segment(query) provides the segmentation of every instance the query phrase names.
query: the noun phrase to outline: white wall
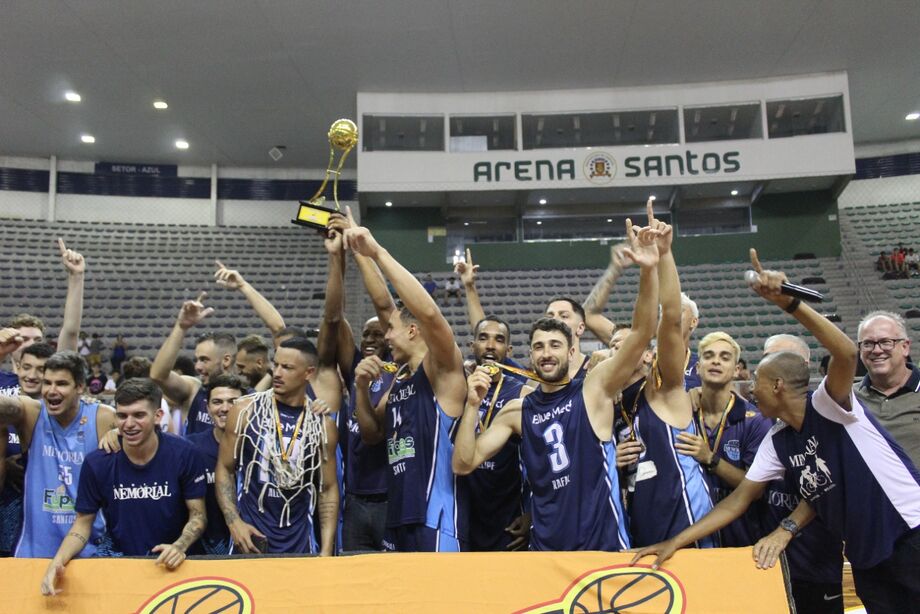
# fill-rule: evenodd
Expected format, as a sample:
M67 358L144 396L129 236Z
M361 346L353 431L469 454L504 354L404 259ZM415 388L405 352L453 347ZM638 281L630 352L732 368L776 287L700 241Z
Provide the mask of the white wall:
M27 192L10 191L0 190L0 217L23 219L47 219L49 197L47 193Z
M193 199L109 196L58 194L56 204L56 221L90 221L107 222L206 225L210 224L210 201L206 199Z
M920 202L920 175L909 175L895 177L870 179L851 181L838 199L838 208L844 208L858 206L913 202Z

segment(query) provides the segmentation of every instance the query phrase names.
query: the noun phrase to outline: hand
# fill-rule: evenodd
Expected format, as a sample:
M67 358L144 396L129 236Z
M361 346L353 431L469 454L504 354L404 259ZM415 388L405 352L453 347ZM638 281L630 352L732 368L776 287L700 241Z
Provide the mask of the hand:
M67 249L65 244L62 238L58 238L58 245L63 264L69 275L83 275L85 272L85 261L83 256L79 253L71 249Z
M474 265L472 258L470 249L466 248L465 261L460 261L455 264L454 271L459 277L464 286L474 286L475 284L479 265Z
M792 533L782 528L778 528L758 541L753 548L753 556L757 568L762 569L772 568L776 563L779 557L793 537Z
M672 539L640 549L634 556L630 564L634 565L642 558L653 555L658 555L651 567L656 570L666 561L673 556L674 552L678 549Z
M0 330L0 357L4 356L18 349L24 341L18 329L12 328L4 328Z
M365 227L358 226L354 219L349 205L346 208L347 218L350 226L344 232L345 247L354 251L355 254L361 255L369 258L374 259L379 255L382 249L369 230Z
M648 224L649 228L656 232L656 244L658 247L659 256L663 256L670 252L673 237L672 226L654 217L653 199L649 198L646 204Z
M105 451L107 454L116 453L121 450L121 446L118 437L119 434L117 428L113 428L104 434L99 443L98 448Z
M41 583L41 593L45 596L54 596L60 594L61 590L56 588L57 583L64 578L64 565L53 559L49 564Z
M470 375L467 379L468 390L467 405L478 409L482 402L492 382L492 377L485 368L477 367Z
M627 257L625 252L628 247L628 243L618 243L618 244L611 246L610 255L610 261L614 268L619 272L631 265L632 261Z
M215 260L218 269L214 274L215 283L220 287L228 289L237 290L243 287L246 282L241 274L236 270L228 269L224 264L219 261Z
M201 292L196 300L185 301L182 306L177 322L183 330L187 330L199 323L207 317L214 313L214 308L205 308L202 302L207 296L207 292Z
M701 436L686 432L682 432L677 435L678 443L677 441L674 446L677 451L683 455L692 456L699 464L707 465L713 460L714 454L709 448Z
M173 570L179 567L186 558L186 552L173 544L159 544L150 550L155 553L159 551L160 555L156 561L155 565L165 565L167 569Z
M228 526L234 543L239 550L245 554L261 554L260 550L254 546L252 539L253 535L266 539L266 537L251 525L238 518Z
M380 378L383 367L383 361L379 356L371 355L361 360L355 369L355 383L356 389L365 389L374 381Z
M629 243L629 247L624 249L624 255L631 260L643 268L652 268L658 263L659 255L656 239L657 231L649 227L638 228L633 226L631 219L627 218L626 223L626 230Z
M342 251L343 243L342 234L338 231L331 229L327 229L324 234L324 246L327 252L331 255L336 255Z
M781 294L781 283L788 281L785 274L778 271L764 270L760 262L755 248L750 248L750 256L753 269L758 274L758 278L751 286L754 291L762 297L776 304L782 308L786 308L793 301L792 297Z
M511 524L504 530L515 538L506 546L506 550L513 551L526 550L529 543L529 538L531 523L531 515L525 512L513 520Z
M352 227L353 218L351 221L339 212L330 213L330 217L326 227L330 230L333 230L343 235L346 230Z
M637 463L640 455L644 449L643 444L635 440L627 440L618 444L616 448L616 464L617 468L622 468Z
M310 401L310 411L315 415L327 416L335 412L326 401L318 398Z

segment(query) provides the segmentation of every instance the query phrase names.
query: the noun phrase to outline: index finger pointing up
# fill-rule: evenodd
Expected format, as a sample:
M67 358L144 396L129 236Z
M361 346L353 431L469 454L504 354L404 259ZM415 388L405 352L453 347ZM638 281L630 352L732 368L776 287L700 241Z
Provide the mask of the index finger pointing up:
M198 296L195 302L202 303L205 298L207 297L207 293L206 291L202 291Z
M465 253L466 251L466 263L471 266L473 265L472 261L471 252L470 248L466 248Z
M63 257L66 253L67 249L64 241L60 236L57 240L58 245L60 252L60 253Z
M654 200L650 197L647 201L646 205L648 221L648 225L652 226L655 219L653 205Z
M346 210L347 218L349 222L352 227L356 227L357 225L353 216L350 206L346 206Z
M763 268L760 262L755 248L750 248L749 252L752 265L754 269L758 274L763 272Z

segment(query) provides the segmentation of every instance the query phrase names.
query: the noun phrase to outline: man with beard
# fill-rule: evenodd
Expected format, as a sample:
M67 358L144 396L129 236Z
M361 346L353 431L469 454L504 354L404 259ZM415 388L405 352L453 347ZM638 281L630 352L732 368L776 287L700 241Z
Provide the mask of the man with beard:
M349 208L347 219L333 219L333 227L343 232L347 248L373 261L393 286L403 303L387 320L385 334L393 359L402 366L385 402L373 407L369 387L383 373L383 361L377 356L366 357L355 368L356 412L362 439L367 445L386 440L390 470L387 475L388 495L385 549L400 551L459 551L467 540L465 485L459 484L450 471L451 431L457 417L461 416L466 390L462 357L449 324L432 298L413 275L380 246L367 228L356 226Z
M204 306L202 302L208 294L202 292L197 299L184 302L172 331L158 352L150 371L150 378L160 386L165 396L179 407L185 424L185 435L210 429L211 423L207 408L207 388L209 380L223 373L232 373L237 350L234 337L226 333L207 333L196 338L195 357L195 367L198 377L182 376L173 372L172 368L182 348L187 331L213 313L213 308Z
M469 545L471 551L521 550L527 548L531 514L525 511L525 493L521 470L520 439L513 438L492 458L475 469L467 478L470 492L470 532ZM511 347L509 325L495 316L487 316L476 325L470 346L478 366L486 365L491 372L490 385L480 405L478 431L486 430L501 414L506 404L533 391L517 378L511 377L502 369L492 368L488 365L503 364Z
M532 529L529 546L535 550L624 550L630 547L614 461L613 432L613 411L615 399L650 341L655 329L658 281L655 273L659 255L655 237L665 228L634 228L627 219L627 233L630 245L625 254L640 266L639 293L633 313L633 328L614 356L598 364L584 379L569 380L570 366L576 355L572 330L562 321L543 317L534 323L530 335L531 359L541 387L521 400L510 401L487 429L476 435L481 405L492 380L486 368L478 367L468 378L469 395L456 439L452 465L456 474L467 475L502 450L511 437L520 436L523 461L532 491Z
M72 350L52 355L45 363L41 401L26 397L0 397L0 426L13 426L20 435L22 449L28 451L28 463L25 474L24 495L24 520L22 534L16 549L16 557L49 558L53 556L73 521L79 476L85 456L96 449L98 440L115 425L114 410L110 407L82 400L86 379L86 367L81 357ZM101 540L104 524L100 515L94 523L90 541L81 556L92 556Z
M237 351L235 359L235 363L237 374L246 380L247 388L255 390L260 383L269 376L269 348L259 335L250 335L243 338L237 345Z

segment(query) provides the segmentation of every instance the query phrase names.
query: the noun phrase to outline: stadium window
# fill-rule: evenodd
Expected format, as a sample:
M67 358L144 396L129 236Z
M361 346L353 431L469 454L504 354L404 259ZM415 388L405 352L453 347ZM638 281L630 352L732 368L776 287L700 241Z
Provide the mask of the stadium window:
M493 150L516 150L515 115L500 115L498 116L450 116L450 134L449 151L454 152L477 152Z
M687 107L683 109L684 120L685 142L691 143L696 142L744 139L759 139L763 136L761 117L761 103L745 103L714 106Z
M632 111L614 111L587 113L549 114L522 114L523 149L529 149L666 144L679 143L678 109L645 109Z
M769 139L846 131L843 100L843 95L825 97L767 101L766 112Z
M677 230L679 236L690 236L728 234L747 233L751 232L751 210L749 205L737 206L730 202L715 204L706 201L694 203L685 201L681 203L676 213Z
M444 151L444 116L398 116L364 115L362 119L363 137L362 135L363 151Z

